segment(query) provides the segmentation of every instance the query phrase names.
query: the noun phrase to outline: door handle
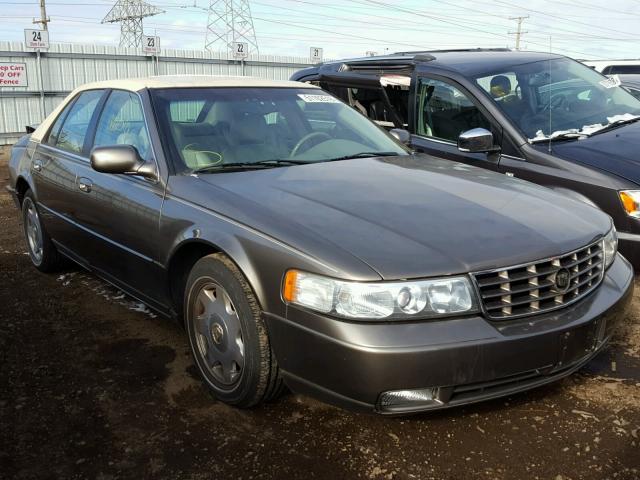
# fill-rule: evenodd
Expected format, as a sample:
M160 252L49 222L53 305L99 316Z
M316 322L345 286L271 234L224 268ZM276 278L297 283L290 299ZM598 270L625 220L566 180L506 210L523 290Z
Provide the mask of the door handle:
M43 165L41 161L39 160L35 160L32 165L34 170L38 172L40 172L42 169Z
M78 188L82 191L86 193L92 192L91 191L93 184L90 179L84 178L79 178L78 181Z

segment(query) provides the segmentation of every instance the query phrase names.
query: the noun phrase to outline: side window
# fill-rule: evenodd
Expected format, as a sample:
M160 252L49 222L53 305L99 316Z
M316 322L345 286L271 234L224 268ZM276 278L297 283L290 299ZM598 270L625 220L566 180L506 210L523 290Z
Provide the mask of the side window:
M431 137L456 142L461 133L474 128L482 128L491 129L491 124L470 99L454 86L438 80L423 78L420 82L417 99L418 105L418 111L417 134L422 136Z
M142 108L139 97L134 93L115 89L110 95L106 102L97 125L94 143L94 147L114 145L130 145L136 148L142 159L150 160L150 142L144 119Z
M61 127L63 122L73 105L75 99L72 99L62 111L57 118L54 123L51 129L47 141L48 145L55 146L58 138Z
M65 118L66 109L58 118L52 129L49 139L49 144L74 153L81 153L83 148L85 137L92 117L99 101L104 92L103 90L92 90L82 93L71 107L68 114ZM62 122L61 127L57 124Z
M394 128L393 115L389 112L381 90L366 88L349 88L350 105L360 112L382 126Z

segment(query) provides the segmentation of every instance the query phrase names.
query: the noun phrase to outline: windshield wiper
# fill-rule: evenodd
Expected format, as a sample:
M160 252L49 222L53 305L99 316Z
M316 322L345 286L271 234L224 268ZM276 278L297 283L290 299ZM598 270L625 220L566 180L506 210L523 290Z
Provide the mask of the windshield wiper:
M231 170L246 170L272 168L279 166L296 165L305 164L309 162L296 160L282 159L272 159L270 160L266 160L255 162L238 162L224 163L216 165L210 165L196 169L191 172L193 174Z
M354 154L329 159L321 160L317 163L344 160L360 158L378 157L389 156L396 156L401 155L396 152L388 151L384 151L380 152L361 152Z
M626 124L634 123L640 120L640 116L631 118L621 119L611 122L599 129L592 133L591 135L593 135L606 131L613 129Z

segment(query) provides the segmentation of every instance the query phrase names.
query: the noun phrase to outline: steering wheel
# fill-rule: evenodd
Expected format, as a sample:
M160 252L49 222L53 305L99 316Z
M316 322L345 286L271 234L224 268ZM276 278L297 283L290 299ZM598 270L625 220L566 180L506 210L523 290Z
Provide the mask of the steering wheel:
M288 158L293 158L298 152L302 146L310 140L317 137L320 138L325 138L329 140L332 138L330 135L324 132L311 132L300 139L295 146L291 152Z
M217 166L223 162L223 155L218 152L207 150L202 150L198 148L194 148L201 146L197 143L193 143L186 145L183 149L184 153L193 151L194 155L199 153L204 155L207 159L212 161L208 164L202 166Z
M562 94L557 94L550 97L549 102L543 106L541 112L546 112L550 110L556 110L561 108L568 109L568 101L566 96Z

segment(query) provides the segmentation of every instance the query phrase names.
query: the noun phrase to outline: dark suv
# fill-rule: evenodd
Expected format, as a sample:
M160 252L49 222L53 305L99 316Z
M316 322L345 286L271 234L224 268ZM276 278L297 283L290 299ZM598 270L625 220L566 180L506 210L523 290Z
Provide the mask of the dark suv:
M334 94L387 129L407 129L411 135L401 132L415 150L478 166L537 183L574 198L598 206L613 218L620 237L620 251L640 269L640 122L640 102L616 82L574 60L559 55L496 49L402 53L326 63L302 70L293 75L292 80L315 83Z

